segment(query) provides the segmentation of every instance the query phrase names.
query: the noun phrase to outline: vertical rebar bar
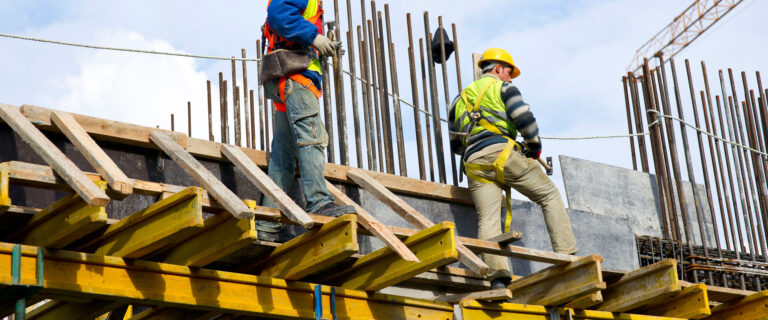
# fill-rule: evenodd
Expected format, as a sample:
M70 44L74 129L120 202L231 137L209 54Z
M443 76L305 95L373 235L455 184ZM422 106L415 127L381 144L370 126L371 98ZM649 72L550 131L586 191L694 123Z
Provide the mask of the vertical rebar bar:
M750 246L751 260L755 262L755 257L758 253L759 249L755 233L755 226L753 218L753 206L754 202L753 193L750 187L752 184L752 177L747 160L747 151L739 146L740 152L738 153L739 165L739 170L743 176L742 184L744 196L746 199L746 209L743 213L744 218L744 222L747 228L746 231ZM737 105L733 100L729 100L731 111L733 113L734 129L736 133L736 143L745 145L740 110ZM755 206L754 210L759 210Z
M226 143L226 129L225 122L226 114L224 105L225 103L225 90L223 77L223 73L219 71L219 96L220 108L219 112L220 116L220 133L221 131L220 140L221 143Z
M441 68L443 81L444 97L445 102L446 114L450 113L451 96L450 98L447 70L447 60L445 47L445 43L446 39L443 39L447 32L440 32L439 36L441 57ZM458 187L458 175L457 171L456 158L454 154L449 149L448 155L451 161L451 168L453 185ZM443 29L442 16L438 16L438 25L440 29ZM431 48L431 42L430 45Z
M363 153L361 141L361 130L359 120L358 100L357 89L357 74L355 58L355 47L354 42L351 0L346 0L347 21L348 25L347 38L347 53L349 61L349 67L351 75L351 79L350 84L352 105L353 117L353 127L355 138L357 168L363 168Z
M365 126L366 153L367 155L368 169L372 171L376 171L375 133L375 129L373 125L373 121L371 115L371 110L370 83L369 70L367 58L367 43L361 38L366 32L362 32L362 28L358 24L357 31L358 39L361 39L358 43L359 51L358 49L361 68L361 77L363 78L364 82L361 87L363 110L363 115Z
M242 61L242 65L243 95L243 107L245 115L245 124L246 148L252 148L251 129L252 115L253 117L252 109L249 109L249 101L247 81L247 68L245 58L246 60L246 53L244 48L241 48Z
M326 151L327 153L327 161L331 163L335 163L335 155L333 127L332 110L331 93L329 71L327 57L321 57L322 73L322 84L324 115L325 128L328 136L328 142Z
M664 133L666 129L667 135L671 134L674 135L674 128L671 122L658 120L658 127L661 144L662 155L657 158L661 161L657 170L657 174L660 174L664 183L665 195L664 199L667 201L669 217L672 221L671 226L673 226L678 240L680 239L680 230L676 212L675 191L673 187L673 180L669 168L670 158L675 160L672 163L679 169L679 161L677 161L677 149L675 141L670 141L670 148L675 151L667 152L667 144ZM647 98L646 103L650 103L651 97L655 103L655 110L669 116L671 105L669 98L668 86L666 82L666 73L665 69L660 67L659 69L650 69L652 86L650 87L652 96ZM660 65L664 66L663 57L659 56L660 61ZM679 175L675 175L675 181L679 183L680 181ZM661 78L652 77L654 73L661 75ZM678 190L678 197L683 196ZM657 84L659 89L656 89ZM670 120L666 117L665 120ZM669 153L673 154L670 157Z
M429 73L431 98L434 130L435 134L435 147L437 158L438 168L440 183L446 183L446 174L443 143L442 127L438 99L437 82L434 62L430 53L426 53ZM426 10L424 13L424 22L427 50L431 47L432 41L432 35L429 30L430 26L429 21L429 15Z
M192 137L192 123L191 119L192 115L191 108L191 101L188 101L187 107L188 123L188 137Z
M226 142L224 143L230 143L229 136L230 130L228 113L229 107L229 101L227 91L228 86L228 82L227 80L223 80L223 88L224 110L224 114L223 112L225 130Z
M764 172L761 167L761 156L753 152L749 152L752 162L752 167L755 178L756 190L760 210L756 212L755 217L757 225L758 233L764 260L768 262L768 249L766 245L765 232L764 233L766 206L766 189ZM746 104L745 115L747 133L751 148L759 150L758 137L756 127L754 107L756 102L754 92L750 89L749 96L751 103Z
M231 57L232 75L232 93L233 111L234 131L234 135L235 145L241 146L241 112L239 94L238 95L239 86L237 86L236 62L234 56Z
M629 137L631 153L632 160L633 170L637 171L637 164L635 150L634 140L632 136L633 134L630 106L629 99L628 91L627 87L628 85L626 76L622 76L622 81L624 93L627 116L627 120L628 130L630 137Z
M251 134L250 132L251 138L251 148L256 149L256 137L255 139L256 124L255 111L254 113L255 108L254 95L254 90L249 90L250 105L250 109L252 121Z
M386 171L385 150L384 144L385 142L384 133L382 130L383 125L381 115L381 109L379 103L380 102L379 97L380 91L378 86L379 72L378 73L379 66L375 54L375 38L372 27L372 20L367 20L367 28L370 40L368 44L370 55L370 62L372 70L371 75L371 89L373 100L373 105L375 120L374 120L376 127L376 136L378 156L378 163L379 171L384 172Z
M458 43L457 34L456 24L452 22L452 30L454 46L454 51L457 79L456 77L458 92L462 92L463 88L461 77L459 47Z
M258 98L259 112L259 130L260 150L268 150L267 140L265 133L266 124L265 103L263 100L262 88L262 84L260 80L257 83L257 88L256 93ZM257 62L257 68L258 72L261 72L260 68L261 66L262 51L261 44L260 40L256 40L256 54L258 59Z
M170 119L171 131L175 131L174 115L172 112L170 115Z
M425 120L425 126L427 141L427 151L430 176L430 181L435 181L435 175L433 158L431 126L430 123L430 118L434 116L429 112L429 103L428 98L429 96L427 88L427 77L425 65L424 53L423 38L419 38L420 53L421 71L422 87L424 103L426 113Z
M207 95L208 109L207 108L208 114L208 131L209 141L214 141L213 129L212 114L212 108L211 89L211 85L210 80L206 80Z
M392 173L389 168L394 169L390 155L391 146L390 141L391 136L388 124L388 103L386 77L384 67L383 50L381 46L381 42L380 31L381 27L377 15L375 1L370 1L371 11L371 33L369 37L372 48L371 53L372 59L372 63L376 65L376 82L377 86L374 88L377 92L377 107L378 113L377 117L379 122L378 126L381 139L382 152L379 156L383 157L380 166L382 172Z
M640 108L635 78L633 73L629 72L628 71L628 75L630 90L635 93L630 95L634 98L632 98L634 112L636 131L639 134L644 134L642 113ZM646 152L645 139L645 135L640 135L637 137L638 141L638 145L641 161L641 166L644 173L649 173L649 168L647 156Z
M379 54L379 61L381 66L380 73L382 76L379 84L382 90L382 114L385 126L385 145L387 154L386 155L388 160L387 165L387 172L391 174L395 174L394 143L392 137L392 127L389 90L387 67L387 62L392 60L386 58L387 54L385 50L386 46L384 40L384 27L383 23L382 12L378 10L376 17L377 23L374 27L375 30L378 25L378 37L376 42Z
M417 149L417 154L419 170L419 175L421 180L426 180L426 174L423 150L423 141L421 127L420 101L418 90L418 86L415 61L413 36L412 35L412 29L411 14L407 12L406 16L409 45L408 46L409 66L411 82L412 100L414 105L413 112L415 130Z
M710 217L712 222L714 234L714 242L718 251L718 256L722 259L722 250L720 242L720 233L717 222L714 205L714 199L712 195L711 183L709 177L709 171L708 166L705 160L706 155L703 144L703 137L699 137L702 141L699 146L702 160L702 169L704 177L705 187L707 194L707 199L710 211ZM701 102L702 106L702 110L705 116L704 120L705 122L706 132L709 133L709 125L706 116L707 102L705 93L702 89L700 93ZM698 113L697 109L694 109L694 116L696 127L697 127L703 130L698 119ZM714 152L711 142L711 137L708 136L709 140L710 153ZM714 169L715 163L712 163L713 173L715 176L715 182L717 179L717 174ZM701 135L701 132L697 131L697 135Z
M345 99L344 88L344 81L342 72L343 66L343 61L341 55L342 50L337 48L332 55L333 67L334 95L335 93L337 123L338 127L339 160L341 165L348 165L349 161L349 152L347 135ZM333 0L334 6L334 19L336 27L332 30L335 35L334 40L342 42L338 0Z
M724 155L726 167L726 171L728 174L726 186L727 185L732 197L733 216L729 216L734 244L736 258L740 260L740 252L745 248L743 238L741 226L738 216L739 210L736 195L736 187L734 186L732 169L730 160L728 144L723 143ZM724 119L722 110L725 109L727 115L729 112L725 103L725 101L721 106L719 96L716 96L716 100L720 129L724 138L726 134L724 123L727 119ZM734 164L736 161L734 157Z
M399 172L401 176L407 176L406 155L404 144L404 140L400 102L399 83L398 79L396 58L394 44L392 38L390 20L389 5L385 3L384 7L388 46L389 52L389 61L392 89L393 95L394 93L393 103L395 123L395 128L398 152Z

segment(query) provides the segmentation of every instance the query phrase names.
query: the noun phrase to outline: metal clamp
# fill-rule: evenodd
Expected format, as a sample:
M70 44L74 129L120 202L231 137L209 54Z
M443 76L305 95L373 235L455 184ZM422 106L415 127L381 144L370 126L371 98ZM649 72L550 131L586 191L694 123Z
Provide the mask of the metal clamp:
M37 268L37 283L34 285L29 285L21 284L21 244L16 244L12 251L11 270L12 284L0 293L0 301L15 301L15 319L20 320L24 320L26 316L26 300L43 288L43 249L39 247L36 260Z
M548 308L550 320L560 320L562 319L560 315L560 308ZM564 309L565 311L565 320L573 320L573 316L572 309Z

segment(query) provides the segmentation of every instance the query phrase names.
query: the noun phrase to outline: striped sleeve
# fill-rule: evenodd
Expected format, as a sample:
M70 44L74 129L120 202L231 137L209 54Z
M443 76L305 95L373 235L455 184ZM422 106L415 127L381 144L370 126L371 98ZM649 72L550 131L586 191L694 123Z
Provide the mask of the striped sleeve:
M507 115L515 125L517 130L526 142L531 143L540 143L539 130L536 120L530 110L530 106L524 102L518 88L510 83L505 82L502 86L501 91L501 97L504 102Z

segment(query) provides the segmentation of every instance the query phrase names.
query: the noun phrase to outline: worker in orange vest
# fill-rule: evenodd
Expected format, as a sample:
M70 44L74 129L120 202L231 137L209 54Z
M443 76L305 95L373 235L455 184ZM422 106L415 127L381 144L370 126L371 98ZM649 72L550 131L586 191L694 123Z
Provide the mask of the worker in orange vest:
M267 7L267 20L262 29L264 37L268 41L267 53L264 57L260 78L264 85L266 97L275 103L272 146L268 168L268 176L286 192L290 189L298 163L301 188L306 200L306 212L335 217L355 212L354 206L336 206L333 197L327 188L324 176L324 150L328 143L328 137L320 116L318 99L321 95L321 68L319 56L331 56L340 45L323 35L323 10L318 0L271 0ZM256 221L259 239L275 241L283 225L270 221ZM263 206L276 207L273 201L265 197Z

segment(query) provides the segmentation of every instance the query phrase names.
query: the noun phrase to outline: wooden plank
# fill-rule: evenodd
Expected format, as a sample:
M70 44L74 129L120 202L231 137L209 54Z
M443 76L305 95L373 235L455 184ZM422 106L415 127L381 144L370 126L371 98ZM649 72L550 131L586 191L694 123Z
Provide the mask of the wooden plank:
M12 206L11 200L9 196L10 184L9 175L10 177L10 167L8 163L0 163L0 214L4 213L6 210Z
M603 302L602 292L597 292L581 298L570 302L564 305L566 308L581 309L585 309L590 308L599 304Z
M623 312L639 308L643 306L664 300L679 293L681 289L677 274L677 261L673 259L666 259L654 264L633 271L626 274L615 283L611 284L603 293L604 301L597 309L613 312Z
M348 176L359 185L375 196L379 200L387 205L407 221L418 228L424 229L431 227L434 223L422 215L404 201L368 175L362 170L356 169L348 171ZM476 255L462 244L458 241L456 245L459 255L460 261L471 269L484 275L490 268Z
M357 225L357 217L352 214L347 214L325 224L320 228L316 228L277 247L268 257L260 259L259 263L252 266L261 271L260 275L291 280L297 280L328 269L341 262L358 252L359 248L356 229Z
M154 142L180 166L198 183L202 186L231 214L240 219L251 219L254 215L252 211L229 189L217 178L212 174L198 161L175 142L171 138L169 135L159 131L155 131L150 134L150 140Z
M198 233L191 235L179 245L172 248L165 256L163 261L167 263L197 267L203 267L247 246L258 238L253 219L239 219L227 214L218 214L206 219L203 223L203 227Z
M336 200L338 202L344 205L351 205L355 207L358 220L363 227L369 231L404 259L404 260L414 262L419 262L417 257L405 245L400 239L395 236L393 232L380 222L371 214L330 183L327 180L325 184Z
M503 289L498 289L482 291L467 293L458 294L442 295L435 298L432 300L452 303L457 303L464 300L474 300L497 301L503 301L514 298L510 290L505 288Z
M707 319L720 320L763 320L768 319L768 290L754 293L740 300L729 303L720 304L712 309L712 316Z
M511 231L509 232L503 233L495 237L489 238L491 239L486 239L486 241L495 242L502 244L506 244L512 242L522 240L523 236L522 232L518 231Z
M222 145L221 152L227 158L261 191L275 203L287 217L296 223L308 229L312 227L313 221L302 208L301 208L278 186L251 160L237 147L230 145Z
M732 288L728 288L715 286L707 286L707 293L709 301L716 301L722 303L737 301L755 293L756 291L736 289ZM681 287L686 288L691 286L695 286L696 284L684 281L680 281Z
M710 305L707 293L707 286L704 284L697 284L684 289L678 294L662 301L631 312L635 313L690 319L702 319L711 315Z
M96 186L91 180L87 178L79 168L70 160L31 123L19 111L17 107L0 103L0 117L47 163L52 166L57 173L90 205L105 206L109 201L107 195Z
M195 228L203 228L202 207L200 201L202 194L202 189L198 187L190 187L173 196L155 203L113 224L99 237L89 243L99 244L94 254L131 258L138 258L154 252L165 247L173 245L188 238L190 234L196 233Z
M551 267L511 282L507 287L514 296L510 302L548 306L558 306L566 303L592 294L606 288L606 284L602 280L601 266L602 258L596 255L591 255L565 265Z
M500 319L531 320L552 320L551 312L554 310L559 314L559 319L598 320L683 320L678 318L620 313L590 310L576 310L565 308L550 308L543 306L512 303L494 303L471 300L466 300L459 303L459 312L464 320L496 320Z
M54 111L51 116L52 121L67 137L78 150L106 181L111 188L118 193L125 196L132 194L134 184L115 163L96 143L68 112Z
M473 203L467 188L460 187L383 173L370 172L370 174L388 188L396 192L424 198L471 205ZM157 148L149 139L150 133L159 129L81 115L72 113L73 116L84 129L95 139L151 148ZM220 161L224 160L220 150L221 143L189 137L180 132L163 131L173 136L174 140L191 154L198 157ZM50 115L54 110L37 106L23 105L20 110L26 117L42 130L59 131L51 122ZM351 183L346 174L350 167L326 162L324 173L327 179L340 182ZM243 150L259 167L266 167L268 162L268 153L264 151L244 148Z
M57 270L43 273L44 287L37 295L67 294L90 298L117 300L136 304L204 310L262 318L297 319L313 319L314 311L313 297L314 285L309 283L214 270L198 269L162 263L133 260L58 250L45 252L44 263L46 270ZM412 319L419 315L421 320L443 320L452 318L451 304L340 288L336 288L337 317L341 319L378 319L399 320ZM37 247L21 246L21 285L30 285L37 283L36 272ZM15 244L0 243L0 286L11 284L11 253ZM330 287L324 285L322 289L323 318L330 319Z
M443 265L457 261L458 255L455 246L455 228L452 222L442 222L424 230L408 238L403 242L419 257L419 263L404 260L394 253L389 247L385 247L359 258L353 265L336 274L327 277L326 279L332 283L339 283L342 287L362 290L375 291L404 281L415 275Z
M26 225L11 235L9 239L18 239L21 243L55 249L60 249L97 230L104 228L107 224L107 215L104 207L88 205L78 194L70 194L58 200L34 215ZM106 189L106 184L103 180L98 182L102 189Z

